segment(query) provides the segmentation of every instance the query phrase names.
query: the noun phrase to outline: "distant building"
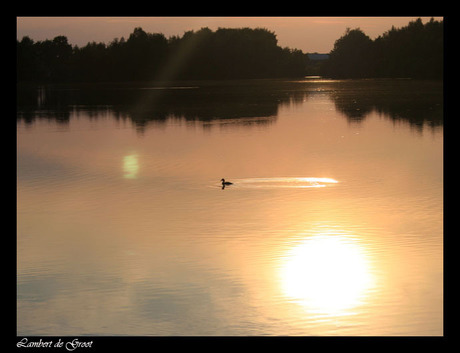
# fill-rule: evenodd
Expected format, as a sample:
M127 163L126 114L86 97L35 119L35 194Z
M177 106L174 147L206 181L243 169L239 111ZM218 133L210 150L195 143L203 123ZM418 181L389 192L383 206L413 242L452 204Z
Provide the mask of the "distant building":
M329 54L310 53L307 53L308 58L313 61L319 61L328 60L329 58Z

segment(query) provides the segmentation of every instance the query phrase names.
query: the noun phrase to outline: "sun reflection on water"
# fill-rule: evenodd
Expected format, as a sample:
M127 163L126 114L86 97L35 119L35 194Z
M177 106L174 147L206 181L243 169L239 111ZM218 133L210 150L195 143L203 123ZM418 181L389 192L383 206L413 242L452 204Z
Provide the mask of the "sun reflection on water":
M288 251L280 267L281 286L285 296L304 307L307 311L322 315L338 316L352 314L354 308L364 303L374 281L369 260L363 247L352 237L340 235L323 233L306 238Z

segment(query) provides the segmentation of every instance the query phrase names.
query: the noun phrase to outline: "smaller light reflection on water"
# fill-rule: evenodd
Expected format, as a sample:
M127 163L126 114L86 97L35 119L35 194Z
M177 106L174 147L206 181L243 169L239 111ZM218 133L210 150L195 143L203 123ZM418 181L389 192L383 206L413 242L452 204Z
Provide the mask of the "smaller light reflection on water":
M234 187L249 188L317 188L329 186L333 184L337 184L339 182L336 180L331 178L319 177L268 177L264 178L250 178L234 179Z
M129 179L136 179L139 169L138 156L135 154L130 154L132 155L128 155L123 158L123 164L124 178Z

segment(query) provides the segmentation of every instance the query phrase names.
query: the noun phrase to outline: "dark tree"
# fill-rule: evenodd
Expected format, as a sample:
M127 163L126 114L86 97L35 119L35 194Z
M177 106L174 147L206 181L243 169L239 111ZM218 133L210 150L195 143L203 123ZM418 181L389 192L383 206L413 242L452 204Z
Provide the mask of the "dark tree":
M241 28L235 29L223 28L213 31L208 28L185 32L182 37L176 36L167 39L163 34L148 33L138 26L127 39L115 39L109 44L91 42L81 48L71 46L65 36L58 36L51 40L35 42L26 36L17 42L17 81L64 82L142 81L182 79L230 79L253 78L304 77L309 64L307 55L298 49L280 48L275 33L263 28ZM443 23L432 20L425 24L419 19L400 29L393 28L373 41L359 29L347 29L344 35L336 41L327 61L322 64L320 74L325 76L341 78L398 77L441 79L443 74Z
M275 34L265 29L252 29L248 28L234 29L219 28L216 32L206 28L196 31L186 31L182 37L176 36L166 39L163 34L149 34L139 27L134 29L127 40L117 38L109 44L91 42L81 48L69 46L66 37L60 36L53 40L35 43L28 37L17 43L18 81L41 81L45 82L66 81L94 82L109 81L138 81L174 79L218 79L263 78L305 75L306 57L300 50L283 49L278 46Z
M420 18L417 21L410 22L408 26L398 29L393 28L376 39L374 45L375 51L379 53L379 60L377 61L376 76L391 77L435 78L442 78L443 70L443 24L432 19L424 26Z
M351 30L348 28L345 34L335 42L334 47L330 54L330 57L327 68L329 75L340 78L360 78L372 76L372 40L359 29L360 28Z
M330 59L324 67L323 74L328 76L340 78L382 77L397 78L443 79L443 21L439 22L432 19L424 25L420 19L418 19L399 29L393 28L373 41L359 29L347 30L344 36L337 40L330 54Z

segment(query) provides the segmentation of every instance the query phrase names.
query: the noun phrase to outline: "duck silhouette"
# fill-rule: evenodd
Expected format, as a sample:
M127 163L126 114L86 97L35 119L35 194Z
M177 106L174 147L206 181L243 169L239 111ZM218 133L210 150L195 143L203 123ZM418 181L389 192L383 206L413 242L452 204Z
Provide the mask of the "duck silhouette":
M222 178L221 180L222 184L222 189L226 188L224 187L230 185L231 185L234 183L226 181L224 181L226 180Z

